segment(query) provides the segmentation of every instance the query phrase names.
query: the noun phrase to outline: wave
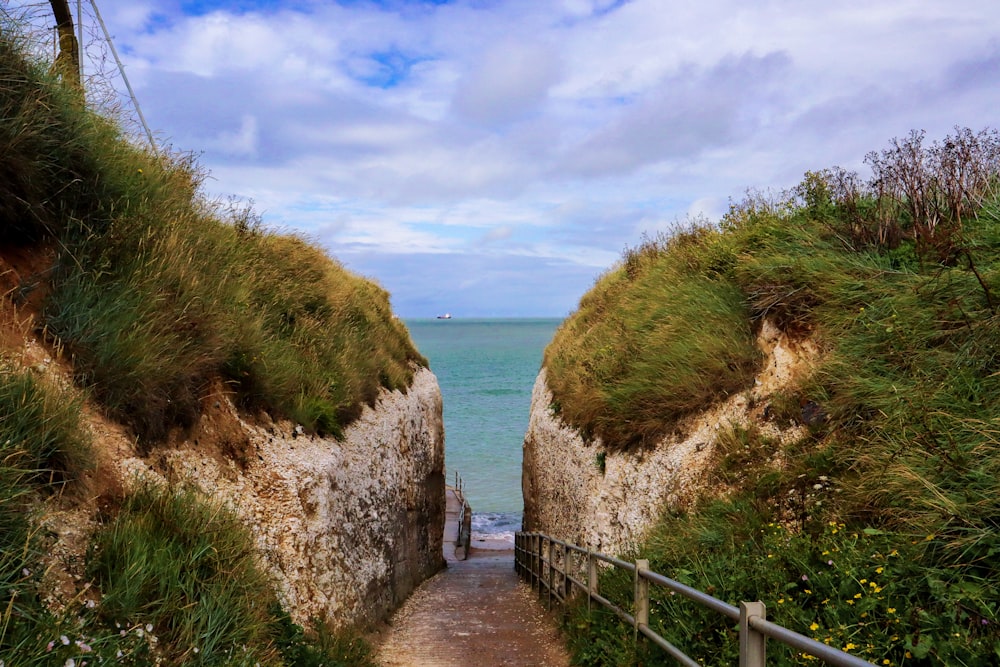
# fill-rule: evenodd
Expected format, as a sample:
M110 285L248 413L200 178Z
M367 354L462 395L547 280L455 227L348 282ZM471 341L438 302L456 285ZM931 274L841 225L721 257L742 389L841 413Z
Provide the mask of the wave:
M523 516L521 512L473 512L471 522L472 540L500 540L514 542L514 533L521 530Z

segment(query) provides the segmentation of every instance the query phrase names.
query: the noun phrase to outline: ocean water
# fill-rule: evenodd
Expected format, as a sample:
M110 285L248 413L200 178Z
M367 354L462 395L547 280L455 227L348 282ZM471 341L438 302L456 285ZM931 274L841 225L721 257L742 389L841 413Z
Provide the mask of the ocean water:
M520 527L523 504L521 493L522 442L527 428L532 388L541 364L542 353L561 321L557 319L409 319L405 322L416 345L429 362L442 390L448 483L453 484L456 470L464 481L466 496L473 510L473 534L510 535Z

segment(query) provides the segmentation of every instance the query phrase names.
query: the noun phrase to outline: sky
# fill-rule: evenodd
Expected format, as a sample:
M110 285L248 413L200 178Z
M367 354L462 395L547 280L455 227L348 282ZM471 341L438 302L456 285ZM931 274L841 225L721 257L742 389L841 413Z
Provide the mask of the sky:
M251 199L267 226L306 235L355 272L373 279L390 292L394 309L401 317L567 316L599 275L614 265L624 249L700 215L715 221L748 190L792 188L806 171L838 165L865 173L864 156L916 128L940 139L959 125L977 130L1000 125L1000 11L995 0L760 0L434 0L155 0L99 0L99 5L148 122L160 142L195 154L212 175L204 186L211 197Z

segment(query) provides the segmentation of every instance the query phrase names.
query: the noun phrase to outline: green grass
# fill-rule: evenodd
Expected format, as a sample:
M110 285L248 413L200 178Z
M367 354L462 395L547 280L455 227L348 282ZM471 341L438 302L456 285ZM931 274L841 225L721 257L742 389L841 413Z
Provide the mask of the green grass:
M41 499L57 490L88 465L88 444L78 425L79 401L72 396L39 380L33 375L4 360L0 364L0 659L7 659L9 664L31 664L28 657L38 653L35 638L39 631L53 627L57 624L41 603L38 588L41 584L42 535L30 519L31 511Z
M168 665L313 665L370 667L371 648L350 633L330 633L317 621L308 633L291 621L277 603L270 579L260 570L251 535L226 511L190 493L143 488L128 497L97 531L88 554L89 579L76 597L68 600L45 587L53 581L46 577L43 557L49 538L33 518L41 500L57 491L89 466L89 445L79 422L80 398L40 380L30 373L5 362L0 368L0 658L6 665L40 666L95 659L114 664L146 665L157 659ZM50 609L42 600L55 593L61 610Z
M222 380L243 408L293 420L318 433L336 434L385 388L406 391L416 365L426 364L391 311L386 291L349 272L307 240L266 230L251 209L226 208L206 200L199 188L204 176L189 155L155 155L131 143L115 123L92 112L47 72L47 64L31 60L14 24L3 17L0 32L0 243L22 255L56 256L55 264L24 280L11 296L18 300L39 288L42 312L38 324L73 364L76 382L112 416L131 426L143 445L154 446L172 429L195 421L209 389ZM277 605L271 581L259 570L251 536L229 513L184 491L145 489L107 510L89 548L89 577L76 597L51 608L43 601L53 594L42 557L53 536L38 526L45 500L89 466L88 441L79 422L81 392L53 386L6 362L0 362L0 665L106 664L303 665L371 665L371 648L351 633L331 633L317 621L302 629Z
M156 443L173 427L192 424L213 379L223 378L246 408L294 420L315 432L337 435L382 388L405 390L410 384L414 365L427 365L413 346L405 327L392 315L386 291L347 271L306 239L265 230L252 210L213 205L200 194L202 174L189 155L156 156L128 142L117 125L88 111L37 65L27 61L6 31L0 43L0 107L6 120L0 130L3 177L0 182L0 237L7 242L59 250L42 313L49 332L59 338L73 358L78 380L118 419L130 425L145 443Z
M656 441L675 426L676 421L707 403L746 387L751 382L760 360L743 295L725 276L735 259L723 236L706 229L696 229L667 241L656 239L629 253L621 264L605 275L581 301L580 309L559 328L544 357L548 381L561 417L578 428L587 438L600 437L609 449L621 449Z
M821 363L810 376L771 399L768 414L779 426L807 422L803 405L819 411L801 441L780 444L754 426L723 429L717 437L708 490L685 511L665 515L638 553L656 570L730 602L763 599L770 619L882 665L993 665L1000 659L1000 480L1000 300L1000 201L980 192L967 194L981 206L961 206L930 188L931 203L912 207L905 197L885 203L863 187L850 200L837 185L843 173L811 173L796 192L774 202L755 196L734 207L717 230L704 230L679 243L658 241L636 250L670 263L668 275L682 274L689 290L704 289L706 270L739 294L747 327L767 316L794 335L810 335L822 348ZM628 273L634 253L582 300L581 309L563 329L590 336L590 355L570 369L610 393L620 383L653 383L639 374L594 382L594 352L628 361L617 373L641 365L632 357L646 348L610 332L635 326L629 319L661 308L667 289L640 283L629 293ZM735 628L675 596L657 595L653 613L668 639L708 665L735 662ZM671 664L654 646L632 647L630 631L602 612L591 617L577 608L566 623L578 664ZM556 380L552 389L561 415L587 434L595 422L579 417L577 398ZM602 582L610 597L626 605L632 583L609 574ZM664 374L647 395L673 390L687 396L691 386ZM810 664L810 659L769 644L775 664ZM569 358L567 340L556 337L546 360ZM656 363L666 368L683 360L662 360L666 348L649 347ZM944 183L934 161L928 157L929 183ZM930 206L940 214L936 227L919 217ZM626 432L635 422L607 412ZM602 303L600 320L594 320L595 303ZM668 404L663 421L676 419ZM962 218L948 214L950 200Z

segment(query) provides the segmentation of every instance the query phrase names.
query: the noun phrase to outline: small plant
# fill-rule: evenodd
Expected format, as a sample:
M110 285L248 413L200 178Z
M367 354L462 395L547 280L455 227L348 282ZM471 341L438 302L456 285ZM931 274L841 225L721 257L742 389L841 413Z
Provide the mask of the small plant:
M607 455L606 451L599 451L595 456L595 465L599 472L603 475L606 473L606 459Z

